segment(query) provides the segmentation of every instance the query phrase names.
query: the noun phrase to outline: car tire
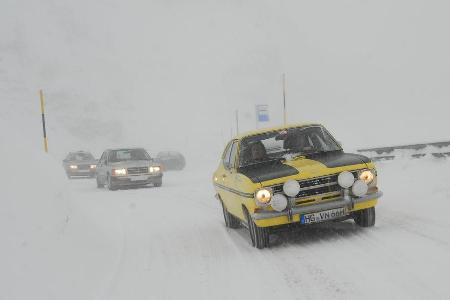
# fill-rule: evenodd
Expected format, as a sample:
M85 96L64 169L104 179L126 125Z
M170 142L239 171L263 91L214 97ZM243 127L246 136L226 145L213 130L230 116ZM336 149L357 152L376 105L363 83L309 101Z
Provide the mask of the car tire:
M117 189L112 182L111 179L110 175L109 174L107 175L106 184L108 189L112 191L118 190Z
M374 226L376 218L375 209L375 207L365 209L354 212L354 216L353 217L355 222L358 226L365 227L370 227Z
M240 227L241 223L239 219L233 215L229 213L224 204L221 200L220 202L221 202L224 218L225 224L226 227L235 229Z
M162 181L157 181L159 182L154 182L153 185L155 187L161 187L162 185Z
M104 188L104 184L103 184L99 181L99 177L96 177L97 188Z
M259 249L262 249L266 247L269 247L269 232L268 228L262 227L257 226L252 219L248 211L246 209L244 212L246 217L252 243L253 246Z

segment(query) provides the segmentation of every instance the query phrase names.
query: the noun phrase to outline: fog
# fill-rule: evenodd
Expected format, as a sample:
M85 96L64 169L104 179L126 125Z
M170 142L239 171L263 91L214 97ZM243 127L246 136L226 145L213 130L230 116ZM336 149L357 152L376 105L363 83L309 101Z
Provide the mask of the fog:
M50 146L59 155L75 148L91 149L98 152L109 146L142 145L152 149L180 149L197 158L204 156L216 157L235 130L234 111L239 110L240 131L255 129L255 104L268 104L271 122L261 126L282 125L282 73L287 75L287 113L289 122L313 121L323 123L347 147L353 148L448 139L446 112L450 61L448 57L450 41L446 39L449 22L445 15L449 5L443 1L313 1L38 1L3 1L0 16L0 67L2 102L11 99L24 102L38 111L38 90L42 88L46 96Z
M282 95L282 74L286 75L287 122L316 122L324 124L349 153L361 148L441 141L448 141L450 80L449 2L442 1L292 1L284 0L172 1L0 0L0 155L3 159L0 177L0 299L299 299L381 299L449 299L450 292L446 276L450 267L449 205L450 187L444 179L449 173L448 149L431 146L417 150L396 149L389 154L393 160L377 161L377 184L384 195L377 206L377 225L362 229L351 220L311 225L308 229L270 234L270 248L253 249L246 226L236 229L225 228L222 208L211 180L225 143L236 134L235 110L239 118L239 132L283 124ZM153 155L162 150L178 150L186 156L187 166L182 172L164 172L162 186L110 191L93 179L68 180L61 162L69 151L89 150L98 158L107 147L144 147ZM44 90L49 156L43 150L39 89ZM268 104L270 122L257 124L254 117L256 104Z

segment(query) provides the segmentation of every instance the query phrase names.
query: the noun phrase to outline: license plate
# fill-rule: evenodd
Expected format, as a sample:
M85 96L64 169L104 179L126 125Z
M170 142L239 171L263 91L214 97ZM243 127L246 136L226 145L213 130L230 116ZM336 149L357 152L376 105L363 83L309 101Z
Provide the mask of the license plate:
M140 175L138 176L133 176L129 179L132 181L140 181L147 180L148 178L148 176L146 175Z
M345 216L347 214L345 208L336 208L338 209L333 209L319 212L302 215L301 216L300 223L303 224L308 224L321 222L338 218Z
M86 173L90 172L90 170L78 170L79 173Z

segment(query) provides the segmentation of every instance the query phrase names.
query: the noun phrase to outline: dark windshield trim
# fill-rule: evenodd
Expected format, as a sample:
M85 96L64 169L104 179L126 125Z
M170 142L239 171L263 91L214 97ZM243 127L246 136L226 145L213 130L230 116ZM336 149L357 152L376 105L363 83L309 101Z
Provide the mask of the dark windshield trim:
M330 132L323 126L319 124L312 125L295 127L289 127L272 131L269 131L245 137L241 140L240 144L248 141L259 140L259 141L275 137L279 134L284 131L288 132L291 131L299 131L299 132L310 129L316 128L320 129L323 133L321 133L327 137L333 145L330 144L330 148L336 148L332 150L317 151L312 153L292 151L285 149L283 151L271 153L274 154L279 154L279 156L273 157L269 157L268 159L260 161L247 163L241 163L241 153L239 153L239 167L245 167L273 161L286 160L282 155L289 153L297 153L301 156L307 156L316 155L322 153L339 151L343 151L342 147L336 140Z

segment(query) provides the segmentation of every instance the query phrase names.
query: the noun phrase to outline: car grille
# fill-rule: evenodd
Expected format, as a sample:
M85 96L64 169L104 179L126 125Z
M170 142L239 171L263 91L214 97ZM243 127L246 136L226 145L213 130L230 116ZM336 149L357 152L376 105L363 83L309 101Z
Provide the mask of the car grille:
M78 165L78 170L86 170L90 169L90 165Z
M129 175L130 174L144 174L149 172L149 168L147 167L132 167L127 169Z
M341 189L337 182L338 174L333 174L333 175L303 180L298 181L300 185L300 192L294 198L301 198L314 197L323 194L331 193L340 191ZM274 193L279 193L283 192L283 184L272 186L272 188ZM356 172L352 172L356 179L357 174Z

